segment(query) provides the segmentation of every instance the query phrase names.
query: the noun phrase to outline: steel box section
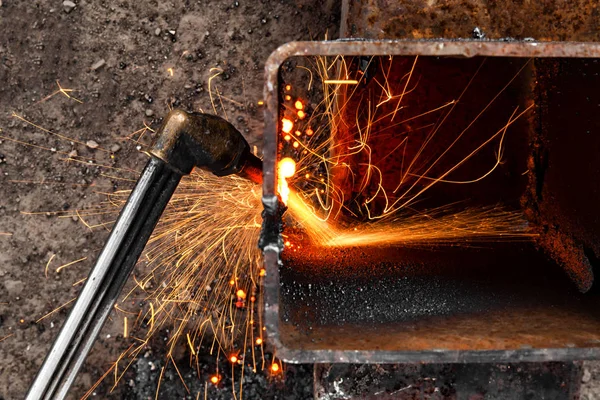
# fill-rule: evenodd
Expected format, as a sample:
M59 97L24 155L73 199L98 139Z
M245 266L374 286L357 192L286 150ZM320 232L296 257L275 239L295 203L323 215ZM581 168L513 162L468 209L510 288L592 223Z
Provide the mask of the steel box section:
M264 319L270 342L274 345L277 357L287 362L403 363L408 362L495 362L600 359L599 340L590 340L583 345L566 342L562 346L511 342L498 348L474 342L467 345L443 345L444 341L440 339L440 346L411 346L411 339L424 333L425 325L411 332L402 331L402 327L392 323L376 328L335 321L329 326L303 328L285 322L283 317L282 276L282 245L278 229L280 218L278 207L276 173L279 120L279 69L288 58L296 56L358 56L362 55L377 56L485 57L556 58L564 59L581 58L591 59L600 57L600 44L592 43L473 41L334 41L330 42L296 42L283 45L271 55L265 67L266 79L264 94L266 108L263 156L263 202L265 210L261 243L264 250L264 262L267 273L264 282ZM594 297L582 298L575 296L566 308L552 316L558 330L560 325L585 326L590 323L589 314L577 311L594 309ZM534 312L515 323L525 326L545 323L543 313L553 314L551 308L540 312ZM486 322L483 317L478 326L485 333ZM406 257L429 257L417 252ZM435 340L436 323L426 322L431 324ZM366 336L374 335L375 339L357 340ZM454 319L453 323L460 324L466 322ZM592 321L600 320L600 316L593 316ZM530 257L525 250L522 257ZM441 334L448 338L448 330ZM549 339L547 343L559 343Z

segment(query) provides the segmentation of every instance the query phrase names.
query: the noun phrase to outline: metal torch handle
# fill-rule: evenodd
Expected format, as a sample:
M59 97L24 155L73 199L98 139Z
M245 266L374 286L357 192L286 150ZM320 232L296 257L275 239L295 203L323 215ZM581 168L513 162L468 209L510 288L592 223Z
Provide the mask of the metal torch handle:
M182 175L172 169L162 160L152 156L120 214L104 247L77 300L27 394L26 400L57 399L64 399L78 372L114 305L163 211L181 179Z

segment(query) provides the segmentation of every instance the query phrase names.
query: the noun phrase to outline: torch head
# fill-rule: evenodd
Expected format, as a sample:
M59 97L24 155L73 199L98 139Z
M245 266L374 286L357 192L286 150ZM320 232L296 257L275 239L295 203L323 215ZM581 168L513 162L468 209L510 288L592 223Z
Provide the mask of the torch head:
M194 167L205 169L219 176L238 174L258 183L262 182L262 161L251 153L249 145L240 132L226 120L213 115L198 113L189 113L182 110L172 110L165 119L149 152L152 155L166 162L174 169L183 174L189 174Z

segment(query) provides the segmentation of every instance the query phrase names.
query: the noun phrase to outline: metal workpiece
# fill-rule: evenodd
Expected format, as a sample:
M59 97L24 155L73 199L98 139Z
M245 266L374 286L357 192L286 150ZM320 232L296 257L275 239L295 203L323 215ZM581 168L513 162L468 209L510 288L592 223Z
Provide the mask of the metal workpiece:
M261 180L261 161L250 153L248 144L243 137L232 125L218 117L175 110L170 113L157 135L157 139L149 152L151 157L137 182L119 216L100 255L61 330L28 392L27 400L53 400L65 398L96 338L109 315L149 238L183 175L190 173L193 167L200 167L221 176L235 173L257 182Z
M216 116L179 110L173 110L168 114L158 132L157 138L148 153L164 161L182 174L189 174L194 167L207 170L218 176L236 174L241 175L255 182L260 183L262 178L261 170L262 166L260 159L251 153L248 143L237 129L230 123L224 119Z
M414 0L409 2L356 0L342 0L340 35L347 38L386 39L435 39L439 38L454 39L470 39L474 38L519 40L532 39L543 41L599 41L597 1L592 0L576 0L566 3L546 1L534 1L530 2L516 1L450 0L442 2L434 2L423 0Z
M264 322L279 359L294 363L476 363L600 359L600 318L597 293L584 294L593 279L589 265L582 264L566 246L560 256L572 256L568 259L539 251L559 242L495 243L481 247L379 248L345 248L326 251L286 232L292 242L302 243L302 251L294 252L280 246L280 204L274 200L277 195L277 163L281 155L282 94L286 83L282 65L294 65L299 57L326 56L398 56L398 62L419 56L420 67L426 66L420 84L458 85L452 75L465 77L464 65L477 66L486 58L477 86L483 87L511 69L530 63L509 93L525 105L533 104L531 115L510 133L522 140L505 154L519 155L519 162L526 165L513 176L525 185L522 191L507 184L506 199L521 207L535 233L558 226L569 227L574 239L583 244L581 255L600 254L597 235L600 224L595 207L599 200L597 186L589 180L600 168L592 153L597 147L597 97L598 89L595 77L600 71L600 43L472 40L342 40L338 41L288 43L273 52L265 67L265 114L263 199L266 217L261 235L266 273L264 284ZM568 265L580 265L580 270L569 270ZM478 104L466 100L460 104ZM570 182L577 182L577 190Z

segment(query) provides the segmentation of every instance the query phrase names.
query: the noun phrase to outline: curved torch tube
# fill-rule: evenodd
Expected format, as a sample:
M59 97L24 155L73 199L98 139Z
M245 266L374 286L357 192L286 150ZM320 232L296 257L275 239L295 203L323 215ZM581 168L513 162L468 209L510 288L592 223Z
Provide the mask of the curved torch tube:
M219 176L237 174L259 183L262 181L262 162L250 152L248 144L240 133L228 122L216 116L174 110L166 118L149 153L151 157L119 216L101 253L61 330L29 390L26 400L51 399L64 399L77 374L122 290L154 228L183 175L189 174L194 167L208 170Z

